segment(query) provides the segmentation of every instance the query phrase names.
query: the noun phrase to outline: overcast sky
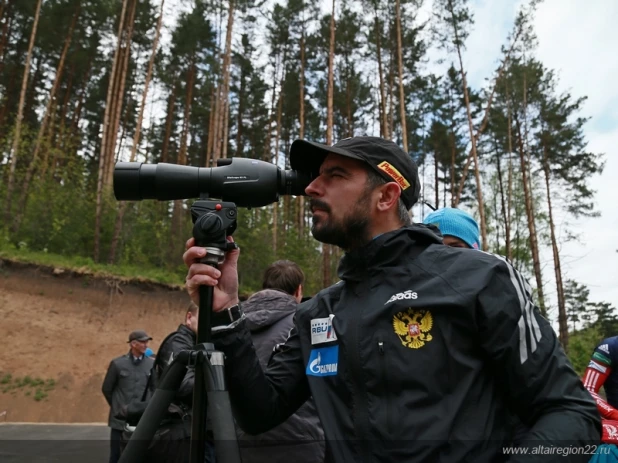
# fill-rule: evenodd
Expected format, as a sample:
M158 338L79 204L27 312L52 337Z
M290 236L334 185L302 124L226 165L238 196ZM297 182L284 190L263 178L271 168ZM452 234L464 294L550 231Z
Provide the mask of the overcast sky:
M564 243L561 250L564 279L570 278L589 286L591 301L608 301L618 308L618 159L616 155L618 148L618 41L615 22L618 17L618 2L614 0L545 0L538 8L534 25L539 42L537 57L549 68L556 70L560 79L558 90L569 91L574 98L587 96L582 115L591 118L584 128L591 152L605 153L606 164L603 174L594 178L592 184L597 193L595 202L602 217L577 221L562 218L558 231L562 237L567 229L580 234L580 242ZM474 31L469 38L465 55L465 65L468 70L471 86L478 88L490 74L499 56L499 48L512 26L519 2L487 0L474 0L472 4L475 17ZM546 292L552 297L555 293L552 276L553 270L551 251L543 252L544 264L544 277L547 281Z

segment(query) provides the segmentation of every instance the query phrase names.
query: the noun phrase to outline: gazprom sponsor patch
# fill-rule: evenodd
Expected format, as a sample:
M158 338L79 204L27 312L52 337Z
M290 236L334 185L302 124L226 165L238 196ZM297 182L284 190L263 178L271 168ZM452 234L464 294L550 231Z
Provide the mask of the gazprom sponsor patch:
M338 344L336 346L314 349L310 352L310 355L306 369L306 375L311 376L333 376L337 375L338 365Z
M588 365L588 368L591 368L596 370L604 374L607 372L607 367L604 366L592 360L591 360Z
M607 357L599 352L594 352L592 358L599 361L605 365L611 365L611 359Z
M334 330L332 322L335 314L331 314L330 316L326 318L312 319L310 324L311 334L311 343L312 345L329 342L337 340L336 334Z

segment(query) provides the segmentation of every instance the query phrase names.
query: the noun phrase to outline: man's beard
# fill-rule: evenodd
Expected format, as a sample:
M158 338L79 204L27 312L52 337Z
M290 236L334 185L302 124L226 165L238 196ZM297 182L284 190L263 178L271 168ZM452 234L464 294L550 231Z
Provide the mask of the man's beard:
M339 221L334 221L332 217L320 218L317 222L314 214L311 231L314 238L323 243L337 246L346 251L363 246L371 239L369 230L370 218L367 212L367 204L370 191L362 195L355 204L352 210ZM317 199L311 199L310 204L311 207L316 206L321 209L330 214L330 207L325 203Z

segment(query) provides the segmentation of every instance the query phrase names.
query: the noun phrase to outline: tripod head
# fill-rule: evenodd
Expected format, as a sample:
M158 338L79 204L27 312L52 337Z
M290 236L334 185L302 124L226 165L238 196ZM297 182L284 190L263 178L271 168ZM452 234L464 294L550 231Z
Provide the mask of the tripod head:
M193 234L197 246L206 248L207 254L202 260L202 262L210 265L216 266L222 263L225 256L225 252L236 248L235 243L231 243L227 241L227 236L231 236L237 226L237 209L234 203L215 200L209 200L203 199L194 202L191 208L191 214L194 225L193 230Z

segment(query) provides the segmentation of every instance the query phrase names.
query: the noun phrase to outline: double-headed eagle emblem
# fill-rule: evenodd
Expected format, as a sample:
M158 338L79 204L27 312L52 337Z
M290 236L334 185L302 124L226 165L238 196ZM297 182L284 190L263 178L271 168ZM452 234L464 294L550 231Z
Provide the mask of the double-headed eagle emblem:
M432 340L432 336L429 332L433 325L433 319L431 314L428 310L422 309L415 309L409 308L404 311L395 314L393 318L393 327L395 332L398 336L404 346L415 349L417 349L425 345L425 343Z

